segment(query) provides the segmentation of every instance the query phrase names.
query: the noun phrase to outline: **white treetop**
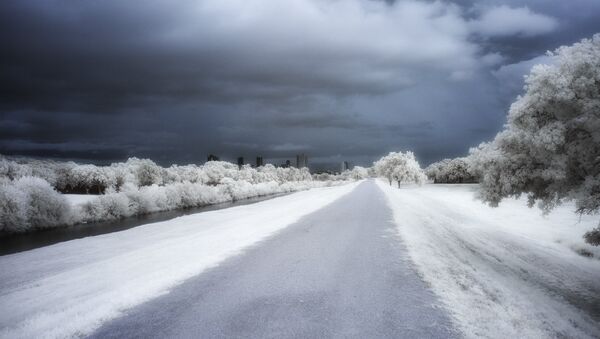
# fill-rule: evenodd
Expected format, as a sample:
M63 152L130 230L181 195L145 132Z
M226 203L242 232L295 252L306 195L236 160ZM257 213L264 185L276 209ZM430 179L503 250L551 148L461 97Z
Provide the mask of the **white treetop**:
M413 153L409 151L405 153L401 152L391 152L386 156L374 163L374 168L377 175L383 177L387 178L391 186L393 181L397 181L399 187L402 182L412 182L420 184L425 180L425 176L418 162L415 158Z

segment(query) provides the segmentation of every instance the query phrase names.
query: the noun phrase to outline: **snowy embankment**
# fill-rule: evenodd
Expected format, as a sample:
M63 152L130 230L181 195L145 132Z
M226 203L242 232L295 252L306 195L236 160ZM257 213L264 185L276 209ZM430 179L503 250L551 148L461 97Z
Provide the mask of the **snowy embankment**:
M357 183L337 187L319 188L249 205L181 217L169 221L145 225L125 231L70 241L30 251L0 257L0 271L2 275L0 282L0 309L8 311L0 313L0 338L63 337L80 336L90 333L105 321L117 317L123 311L167 292L171 288L253 245L298 220L303 216L314 212L353 190Z
M0 184L0 235L30 231L84 223L111 220L157 212L210 205L220 203L276 194L293 192L327 186L345 184L349 181L324 182L320 181L291 181L282 183L274 181L255 183L227 178L220 179L219 184L213 185L186 182L138 187L125 184L121 191L100 195L59 194L44 179L32 177L24 177L13 181L6 181Z
M294 192L319 187L345 184L352 180L365 179L369 173L361 167L336 175L311 175L308 168L276 167L270 164L254 168L247 164L242 166L222 161L209 161L200 166L192 164L183 166L173 165L167 168L160 166L148 159L131 158L124 162L101 166L16 157L5 157L0 154L0 235L32 231L89 222L112 220L155 212L197 207L269 195ZM66 195L61 193L91 193L102 194L88 200L79 195Z
M585 338L600 337L600 250L583 243L582 234L597 225L597 218L584 217L580 220L572 205L559 207L545 218L539 210L527 208L525 200L506 200L497 208L491 208L474 199L475 185L426 185L419 187L392 188L382 182L377 182L388 198L401 235L418 270L446 305L466 337L515 338L569 337ZM581 253L593 256L585 257Z
M303 181L279 183L274 181L270 182L252 184L241 180L236 181L227 178L222 180L220 184L213 186L195 183L178 183L161 186L156 185L127 189L121 192L102 195L95 199L77 206L73 212L74 223L89 222L117 219L137 215L184 208L197 207L269 195L293 192L334 185L342 185L348 183L343 181L335 182Z

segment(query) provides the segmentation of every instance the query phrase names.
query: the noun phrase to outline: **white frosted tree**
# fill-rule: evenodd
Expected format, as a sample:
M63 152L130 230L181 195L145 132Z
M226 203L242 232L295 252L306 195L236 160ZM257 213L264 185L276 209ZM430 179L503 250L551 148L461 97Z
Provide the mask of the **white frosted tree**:
M374 163L375 172L378 176L387 178L391 186L393 181L397 181L399 188L402 182L412 182L420 184L425 180L425 176L418 162L415 158L413 153L409 151L405 152L391 152Z
M478 181L477 176L473 173L469 164L469 158L456 158L452 159L445 159L430 165L425 169L425 173L429 179L433 180L436 183L474 183Z
M471 150L472 167L481 174L481 197L492 205L496 205L505 197L527 194L530 207L537 202L539 207L547 212L565 200L574 200L578 213L591 214L600 211L600 33L591 39L587 39L568 47L562 47L550 54L555 62L551 65L535 65L526 79L525 93L512 104L505 129L491 142ZM600 227L586 234L587 241L596 245L600 244Z
M126 165L131 167L134 174L137 179L137 184L140 186L147 186L155 184L159 185L163 183L163 168L159 166L150 159L145 159L129 158Z
M424 169L424 172L428 179L433 180L436 182L444 168L449 163L450 159L444 159L437 162L431 164Z
M369 177L368 169L360 166L354 166L352 170L350 171L349 172L349 178L353 179L354 180L361 180L365 179Z

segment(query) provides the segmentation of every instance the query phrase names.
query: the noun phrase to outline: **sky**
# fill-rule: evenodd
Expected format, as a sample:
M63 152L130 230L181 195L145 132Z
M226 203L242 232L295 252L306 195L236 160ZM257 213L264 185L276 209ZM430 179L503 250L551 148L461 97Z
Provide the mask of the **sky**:
M243 155L249 163L258 155L273 163L281 163L299 153L308 154L310 167L329 166L343 161L366 166L388 152L413 150L423 166L444 158L467 155L468 149L492 138L503 127L510 104L523 89L523 77L532 65L552 61L544 53L600 33L600 0L456 0L452 1L302 0L125 1L45 0L2 0L0 4L0 154L72 159L93 163L120 162L132 156L150 158L163 165L205 162L209 152L229 161Z

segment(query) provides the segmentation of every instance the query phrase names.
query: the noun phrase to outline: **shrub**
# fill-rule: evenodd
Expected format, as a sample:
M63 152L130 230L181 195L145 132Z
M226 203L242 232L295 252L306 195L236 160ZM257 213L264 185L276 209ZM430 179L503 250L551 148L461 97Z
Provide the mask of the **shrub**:
M60 193L56 192L48 182L40 178L30 177L26 176L12 181L3 181L0 185L0 231L5 232L21 232L33 229L38 229L49 228L69 223L71 220L71 211L69 203Z

